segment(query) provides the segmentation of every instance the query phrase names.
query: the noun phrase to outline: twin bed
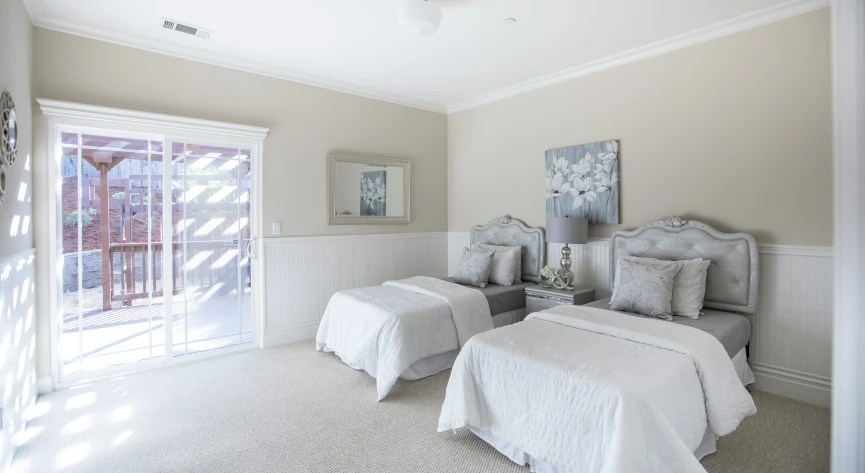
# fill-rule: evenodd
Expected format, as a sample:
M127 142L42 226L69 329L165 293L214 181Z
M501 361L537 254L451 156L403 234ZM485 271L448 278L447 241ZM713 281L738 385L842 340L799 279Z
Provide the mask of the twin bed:
M365 371L376 379L378 400L384 399L398 379L414 380L433 375L451 367L464 343L478 333L522 321L525 316L525 288L539 282L545 253L544 230L531 228L504 215L484 225L472 227L469 243L521 247L521 281L510 286L488 285L484 288L462 286L447 280L419 277L387 282L381 286L340 291L332 297L325 311L316 338L316 350L334 352L344 362L353 368Z
M611 269L622 256L639 256L665 260L709 259L704 308L699 318L674 317L672 322L609 310L608 299L583 306L562 306L529 315L522 322L491 329L491 320L466 340L456 334L445 361L434 368L453 365L439 421L438 431L467 428L512 460L537 472L704 471L698 459L715 451L716 438L732 432L744 418L757 411L744 386L754 380L746 361L751 324L745 315L756 312L758 261L756 241L750 235L721 233L702 223L668 219L651 223L635 231L614 233L610 242ZM432 332L417 332L415 338L403 336L402 341L414 343ZM542 256L535 266L524 266L524 273L540 269ZM457 311L452 314L454 326L461 303L454 298ZM610 288L616 284L611 270Z

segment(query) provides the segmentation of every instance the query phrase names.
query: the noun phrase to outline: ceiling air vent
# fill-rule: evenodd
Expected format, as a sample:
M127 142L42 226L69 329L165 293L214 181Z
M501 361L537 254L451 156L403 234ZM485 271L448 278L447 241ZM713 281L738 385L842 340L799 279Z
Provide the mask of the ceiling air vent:
M180 23L173 20L163 18L163 28L168 29L185 34L194 36L205 39L210 38L210 32L201 28Z

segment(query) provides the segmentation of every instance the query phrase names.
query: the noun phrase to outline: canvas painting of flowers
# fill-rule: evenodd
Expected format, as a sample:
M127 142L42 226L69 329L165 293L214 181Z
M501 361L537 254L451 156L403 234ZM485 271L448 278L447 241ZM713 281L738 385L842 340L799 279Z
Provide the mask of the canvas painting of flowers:
M556 217L587 218L591 224L619 224L619 197L618 140L606 141L547 150L545 154L546 176L546 217Z
M373 171L371 172L362 172L360 189L361 195L361 216L386 216L386 177L387 173L384 171Z

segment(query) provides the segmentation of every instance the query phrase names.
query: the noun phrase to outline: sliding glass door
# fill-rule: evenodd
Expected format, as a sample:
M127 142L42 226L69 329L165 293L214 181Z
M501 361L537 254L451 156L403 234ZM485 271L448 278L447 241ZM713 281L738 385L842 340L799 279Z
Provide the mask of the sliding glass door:
M252 246L255 146L98 128L70 127L57 128L59 244L58 292L60 296L59 357L61 383L167 362L185 355L251 343L254 339Z
M172 140L172 165L176 170L172 176L172 220L174 252L178 291L172 309L174 354L179 355L250 342L252 338L251 259L247 249L250 239L251 150L238 147Z

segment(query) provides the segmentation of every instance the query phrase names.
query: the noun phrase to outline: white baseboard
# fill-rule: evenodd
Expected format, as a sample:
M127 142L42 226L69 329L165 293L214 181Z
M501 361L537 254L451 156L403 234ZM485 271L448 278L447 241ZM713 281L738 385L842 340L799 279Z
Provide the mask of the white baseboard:
M756 379L754 389L825 407L831 407L831 382L828 378L755 362L750 363Z
M37 378L37 393L40 395L49 393L55 391L55 384L53 380L52 376L45 376Z
M294 327L284 328L278 330L266 332L264 336L263 347L268 348L291 343L307 340L312 340L315 338L319 324L317 321L313 323L305 324Z

